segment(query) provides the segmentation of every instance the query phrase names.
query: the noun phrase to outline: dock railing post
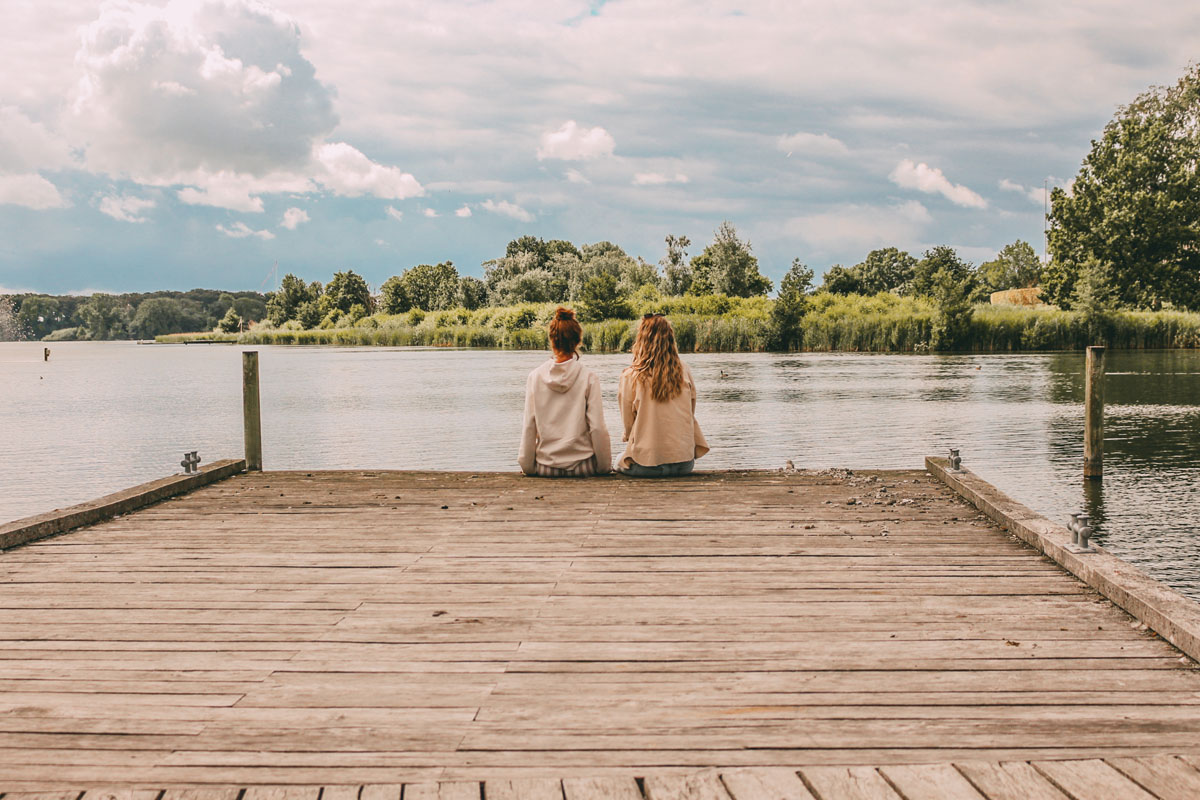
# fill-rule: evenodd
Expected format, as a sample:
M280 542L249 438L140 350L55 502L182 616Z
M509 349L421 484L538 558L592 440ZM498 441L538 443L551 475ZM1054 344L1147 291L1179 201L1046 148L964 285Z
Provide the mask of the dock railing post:
M1084 475L1085 479L1101 480L1103 471L1104 369L1104 346L1088 346L1086 354L1085 398L1085 436Z
M243 401L244 435L246 470L251 471L262 471L262 444L260 406L258 351L245 351L243 355Z

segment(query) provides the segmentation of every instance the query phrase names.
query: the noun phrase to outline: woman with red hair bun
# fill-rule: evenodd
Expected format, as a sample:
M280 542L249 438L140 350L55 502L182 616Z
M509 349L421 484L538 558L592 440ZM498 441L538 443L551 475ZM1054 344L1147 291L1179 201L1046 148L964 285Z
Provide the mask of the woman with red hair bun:
M578 350L582 335L582 329L572 310L559 306L548 330L553 357L531 372L527 378L523 433L517 461L525 475L547 477L583 477L611 472L611 445L603 414L599 378L590 370L580 364Z

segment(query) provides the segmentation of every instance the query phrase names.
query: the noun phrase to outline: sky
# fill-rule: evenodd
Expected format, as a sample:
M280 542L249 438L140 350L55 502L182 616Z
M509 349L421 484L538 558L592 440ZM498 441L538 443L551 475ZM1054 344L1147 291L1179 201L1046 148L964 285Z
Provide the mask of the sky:
M796 257L820 273L834 263L853 265L876 247L896 246L915 253L946 243L977 264L1019 238L1042 250L1044 186L1068 185L1094 138L1117 109L1151 86L1173 83L1199 55L1200 4L1174 0L946 1L666 0L357 0L172 0L168 2L7 0L0 35L0 292L90 293L194 288L270 290L274 270L324 282L337 270L353 269L374 286L416 264L452 260L463 274L482 275L481 262L502 255L507 241L525 234L588 243L608 239L654 263L663 256L667 234L688 236L696 255L726 219L750 242L765 274L777 282Z

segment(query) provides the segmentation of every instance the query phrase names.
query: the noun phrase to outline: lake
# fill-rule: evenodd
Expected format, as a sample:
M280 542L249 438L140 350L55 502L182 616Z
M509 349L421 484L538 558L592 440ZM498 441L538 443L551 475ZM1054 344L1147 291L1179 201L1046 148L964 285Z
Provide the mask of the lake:
M1062 523L1070 511L1091 511L1100 542L1185 593L1200 600L1200 351L1108 352L1105 477L1101 486L1082 481L1083 353L994 355L706 354L685 355L699 386L698 416L713 451L698 463L700 469L797 467L920 468L925 456L960 447L966 465L1020 501ZM42 343L0 343L0 522L83 501L180 470L182 452L197 449L205 462L241 455L241 350L261 351L264 463L266 469L380 468L514 471L526 373L546 357L543 353L399 348L292 348L78 342L51 344L51 360L42 362ZM615 385L629 355L594 355L584 359L601 377L614 452L621 452Z

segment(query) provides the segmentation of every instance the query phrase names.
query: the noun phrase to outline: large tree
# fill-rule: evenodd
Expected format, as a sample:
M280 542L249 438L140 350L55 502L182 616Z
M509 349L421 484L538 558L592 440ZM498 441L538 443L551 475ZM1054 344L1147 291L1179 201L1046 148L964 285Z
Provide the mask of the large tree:
M697 295L701 289L730 296L749 297L768 294L772 287L772 282L760 273L757 258L753 255L750 243L741 240L734 226L725 220L715 232L713 242L691 261L694 277L692 293Z
M429 311L448 309L459 305L459 293L460 279L457 271L452 262L446 261L435 265L423 264L415 266L405 271L399 279L407 305L402 308L386 308L393 313L399 313L414 308ZM384 293L384 305L388 306L388 293Z
M808 310L809 304L807 294L811 290L814 273L797 258L781 281L780 290L772 309L769 346L773 350L797 350L802 342L801 323Z
M1122 305L1157 309L1167 302L1189 309L1200 306L1200 66L1196 63L1174 86L1152 88L1118 111L1092 146L1069 192L1056 187L1051 196L1049 243L1052 259L1041 284L1049 301L1068 308L1075 299L1076 286L1085 265L1094 259L1110 277L1115 298Z
M926 251L922 259L914 266L912 278L908 284L905 294L931 297L940 292L944 293L945 287L952 283L966 292L971 297L976 295L978 288L975 272L971 264L961 259L953 248L946 246L938 246ZM940 272L946 272L948 277L941 279L937 277Z
M687 261L687 249L691 244L690 239L686 236L667 235L665 239L667 250L663 259L659 262L663 269L663 276L660 282L660 291L666 296L680 296L686 294L690 288L693 277L691 266Z
M336 309L343 314L350 313L353 306L361 306L365 313L370 313L373 309L374 303L369 287L363 278L352 270L335 272L332 279L325 289L325 297L331 309Z
M1041 275L1042 266L1032 246L1021 239L1004 247L993 260L982 263L978 268L977 273L980 283L987 292L999 291L1017 288L1028 288L1038 285Z
M853 268L863 294L876 294L881 292L898 291L902 292L912 278L917 259L908 253L893 247L872 250L862 262Z
M310 302L314 308L322 290L320 282L306 283L294 274L288 273L282 279L279 290L268 294L266 306L267 318L274 325L278 326L289 320L298 319L300 307Z

